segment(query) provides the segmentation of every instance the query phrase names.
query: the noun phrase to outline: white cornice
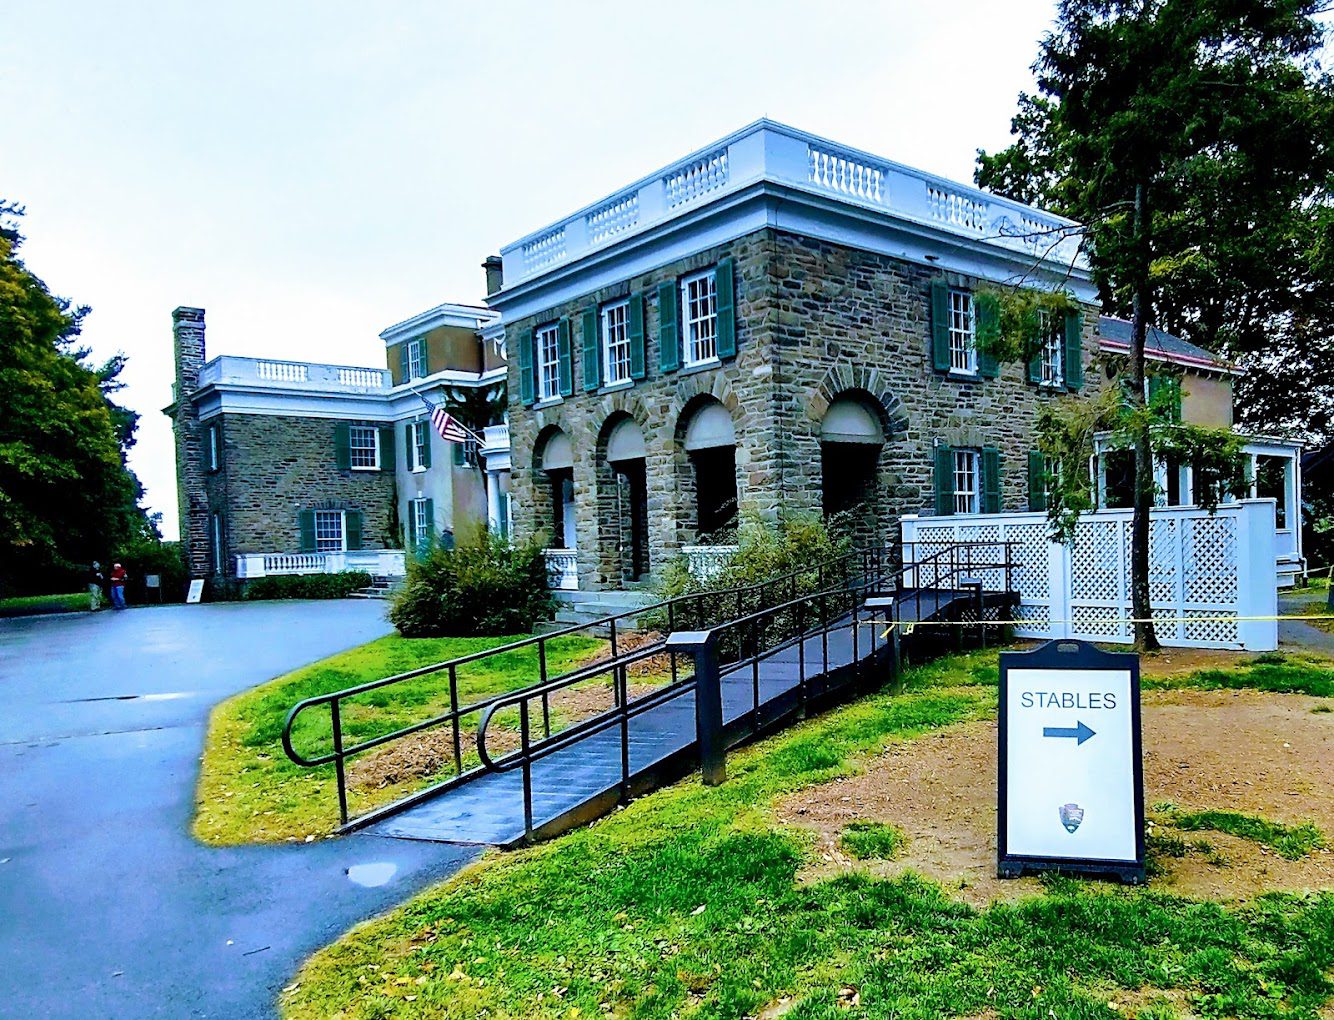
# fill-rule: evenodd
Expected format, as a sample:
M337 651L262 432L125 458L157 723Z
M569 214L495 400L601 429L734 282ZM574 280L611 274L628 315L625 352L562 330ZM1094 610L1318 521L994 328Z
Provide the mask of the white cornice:
M461 327L477 330L498 318L498 313L488 307L449 303L444 303L386 328L378 335L384 340L387 347L415 337L432 329L447 326Z

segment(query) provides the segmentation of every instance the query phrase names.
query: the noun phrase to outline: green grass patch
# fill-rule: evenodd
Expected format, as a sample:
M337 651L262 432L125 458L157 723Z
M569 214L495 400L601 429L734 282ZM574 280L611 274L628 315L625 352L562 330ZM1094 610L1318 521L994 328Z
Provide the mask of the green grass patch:
M0 599L0 617L9 617L80 611L89 611L90 597L88 591L78 593L16 597Z
M1327 633L1334 633L1334 610L1330 607L1326 598L1322 598L1303 603L1300 608L1299 615L1313 616L1318 618L1306 621L1317 628Z
M649 795L597 823L525 851L489 854L477 866L348 935L310 960L281 999L284 1016L298 1020L321 1018L625 1017L638 1019L753 1017L787 996L789 1020L903 1020L984 1015L1021 1020L1112 1020L1117 989L1133 992L1165 1020L1178 1000L1202 1017L1313 1017L1334 989L1327 974L1334 963L1334 895L1268 896L1235 909L1096 882L1050 879L1034 899L978 911L915 876L881 880L861 871L818 882L797 882L798 871L817 852L810 835L778 823L772 808L776 797L856 772L888 745L994 712L994 655L959 658L908 671L903 693L873 695L728 756L726 783L710 789L692 779Z
M1318 827L1309 822L1293 827L1259 817L1234 812L1210 810L1190 813L1172 813L1169 824L1182 831L1212 831L1225 833L1269 847L1287 859L1298 860L1326 846L1325 836Z
M307 770L292 763L281 748L281 733L289 709L300 700L513 642L518 637L410 639L392 635L317 662L238 695L218 705L212 713L197 792L194 832L203 841L216 844L273 841L329 833L338 825L336 783L332 765ZM447 676L443 671L362 695L344 703L342 719L345 743L359 742L447 711L451 703ZM539 668L535 645L459 667L457 675L460 705L536 682ZM551 676L575 667L604 649L605 641L570 635L547 641L547 666ZM332 748L329 709L316 707L300 716L292 740L299 751L313 757ZM356 813L398 797L438 777L427 777L378 789L349 791L349 808ZM465 719L466 729L475 729L477 715Z
M1334 697L1334 661L1315 655L1276 652L1263 654L1253 659L1241 660L1225 669L1219 668L1204 669L1184 677L1154 678L1145 677L1142 682L1145 688L1252 689L1278 693L1298 693L1321 697Z
M856 821L844 827L839 838L840 845L851 857L861 860L890 860L899 852L906 841L904 833L893 825L878 822Z

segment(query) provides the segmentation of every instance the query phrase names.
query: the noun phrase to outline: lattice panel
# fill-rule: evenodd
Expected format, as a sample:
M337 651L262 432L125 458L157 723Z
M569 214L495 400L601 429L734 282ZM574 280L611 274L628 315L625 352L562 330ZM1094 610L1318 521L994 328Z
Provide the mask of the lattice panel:
M1191 603L1204 603L1230 605L1238 603L1236 530L1234 518L1215 516L1190 519L1186 523L1182 546L1182 570L1185 581L1185 601Z
M1022 604L1014 608L1013 615L1016 625L1016 629L1030 634L1045 635L1051 631L1051 617L1049 607L1044 605L1026 605Z
M1016 568L1013 572L1013 583L1023 599L1027 601L1044 601L1050 598L1049 544L1046 525L1010 526L1006 532L1006 540L1016 543L1011 552Z
M1125 637L1127 630L1121 610L1114 607L1092 606L1071 606L1071 630L1076 635L1112 638Z
M1179 577L1178 564L1178 551L1179 533L1178 522L1173 519L1158 519L1150 522L1149 574L1151 603L1175 603L1178 598ZM1132 528L1125 531L1130 535Z
M1177 622L1180 615L1174 607L1156 607L1152 610L1151 615L1155 623L1155 631L1159 640L1165 643L1178 640L1181 636L1181 624Z
M1103 601L1121 601L1126 597L1122 580L1122 527L1118 521L1084 523L1077 529L1071 555L1071 572L1070 585L1072 598Z
M1192 644L1211 644L1225 646L1233 646L1240 643L1239 626L1235 619L1236 614L1213 611L1197 611L1187 610L1182 614L1186 619L1184 626L1184 639Z
M964 572L981 580L986 591L1003 591L1005 584L1005 573L1003 568L981 569L970 566L969 553L966 549L959 549L959 565ZM990 524L988 525L960 525L958 534L960 542L975 542L1000 543L1002 536L1000 525ZM1003 556L1003 550L997 546L972 550L972 561L979 564L1000 562Z

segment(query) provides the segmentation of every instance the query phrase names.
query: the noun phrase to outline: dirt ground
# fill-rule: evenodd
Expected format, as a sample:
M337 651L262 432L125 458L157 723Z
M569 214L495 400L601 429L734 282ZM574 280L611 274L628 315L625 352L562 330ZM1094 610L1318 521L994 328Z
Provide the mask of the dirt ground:
M822 861L804 877L814 878L857 866L890 876L911 869L941 882L975 905L1037 893L1037 878L1002 881L996 878L996 726L988 722L960 726L887 749L862 774L795 794L779 804L781 819L818 832ZM1145 805L1169 801L1183 811L1217 810L1241 812L1289 824L1312 821L1328 836L1334 835L1334 713L1312 711L1328 699L1250 691L1145 691L1143 701ZM1253 842L1209 830L1179 834L1188 842L1205 839L1213 850L1157 859L1162 872L1151 878L1151 886L1191 896L1222 900L1245 899L1266 891L1334 888L1334 847L1292 862ZM908 836L903 852L891 862L853 862L837 847L840 829L856 819L891 822ZM1213 663L1197 660L1202 652L1172 650L1179 663L1159 661L1153 668L1194 670Z

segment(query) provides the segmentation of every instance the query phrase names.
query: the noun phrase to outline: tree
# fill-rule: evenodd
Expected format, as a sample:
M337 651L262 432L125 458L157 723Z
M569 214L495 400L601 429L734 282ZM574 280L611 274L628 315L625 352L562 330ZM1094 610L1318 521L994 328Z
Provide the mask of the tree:
M94 558L105 558L122 545L155 531L137 503L143 491L126 465L125 452L133 442L137 415L109 400L122 384L117 380L125 360L119 356L96 368L88 364L89 352L76 344L88 309L54 296L16 255L22 240L15 224L22 208L0 201L0 584L26 590L69 580L65 575Z
M1322 257L1327 259L1330 191L1334 176L1334 88L1314 60L1324 37L1316 17L1322 5L1312 0L1061 0L1055 28L1043 39L1036 64L1039 96L1021 95L1013 146L993 155L979 152L978 184L1047 206L1084 223L1084 242L1105 307L1128 313L1133 326L1123 422L1133 441L1132 607L1136 620L1149 620L1149 514L1153 500L1153 419L1145 388L1145 337L1150 320L1226 351L1263 352L1276 318L1319 308L1328 281L1314 279ZM1158 647L1151 622L1136 623L1136 644L1143 649Z

